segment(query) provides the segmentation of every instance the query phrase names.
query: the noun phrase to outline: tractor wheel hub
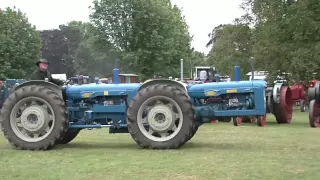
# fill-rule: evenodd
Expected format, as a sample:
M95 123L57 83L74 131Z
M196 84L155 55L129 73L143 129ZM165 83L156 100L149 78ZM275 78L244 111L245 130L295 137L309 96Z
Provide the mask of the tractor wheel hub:
M32 106L27 108L23 111L23 112L21 116L21 123L24 129L30 132L39 132L45 129L47 126L49 119L49 115L48 113L43 107L39 106Z
M149 111L147 120L150 127L151 128L156 131L158 132L165 131L170 128L170 127L174 122L175 118L174 117L174 113L171 109L171 108L165 105L159 105L155 106Z

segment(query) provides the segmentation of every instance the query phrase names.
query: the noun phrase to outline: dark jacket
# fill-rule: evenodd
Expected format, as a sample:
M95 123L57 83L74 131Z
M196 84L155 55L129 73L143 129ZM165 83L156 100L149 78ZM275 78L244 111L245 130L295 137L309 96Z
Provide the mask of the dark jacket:
M52 78L51 73L50 74L47 70L45 71L41 71L38 69L34 71L31 77L31 80L45 80L45 78L48 78L48 81L53 83L59 86L63 85L63 81L60 81L62 80Z

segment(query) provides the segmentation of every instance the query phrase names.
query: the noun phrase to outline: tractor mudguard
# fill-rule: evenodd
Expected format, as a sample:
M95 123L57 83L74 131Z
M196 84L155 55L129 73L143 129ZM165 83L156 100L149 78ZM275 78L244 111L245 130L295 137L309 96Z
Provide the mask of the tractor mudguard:
M15 87L14 90L17 90L23 87L33 85L37 85L45 87L55 92L61 97L63 97L62 95L62 91L61 87L60 87L53 83L41 80L30 80L32 81L28 81L21 84Z
M156 84L162 84L171 85L179 88L180 89L184 91L187 91L186 85L187 87L187 85L179 81L177 81L166 79L152 79L145 81L145 83L143 83L139 89L139 91L144 88L148 86L150 86Z

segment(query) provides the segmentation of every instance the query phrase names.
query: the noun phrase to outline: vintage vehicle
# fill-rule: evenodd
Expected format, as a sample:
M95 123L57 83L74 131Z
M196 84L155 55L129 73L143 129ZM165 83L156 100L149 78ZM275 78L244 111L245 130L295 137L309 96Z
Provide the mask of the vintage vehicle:
M273 107L272 111L280 122L288 122L287 111L281 113L283 109L281 105L288 94L288 88L280 84L268 89L264 81L246 81L212 82L213 75L209 74L209 82L200 84L186 84L182 82L165 79L156 79L142 83L119 83L119 72L116 68L113 72L113 84L99 83L99 78L95 78L95 83L70 85L68 81L61 87L47 81L29 81L7 80L4 88L5 96L3 97L4 103L1 110L0 123L4 136L14 148L30 150L47 150L58 144L66 144L73 140L82 129L99 128L109 128L109 133L130 133L134 141L143 148L158 149L173 149L181 147L193 137L201 125L214 119L224 118L255 117L259 126L265 126L267 109Z

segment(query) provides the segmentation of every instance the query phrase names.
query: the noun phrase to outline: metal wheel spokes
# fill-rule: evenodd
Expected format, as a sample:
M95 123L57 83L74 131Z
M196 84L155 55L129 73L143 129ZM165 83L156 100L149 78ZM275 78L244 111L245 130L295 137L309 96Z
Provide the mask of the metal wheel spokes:
M40 98L36 97L29 97L21 100L14 106L11 112L10 117L10 124L15 134L21 139L27 142L37 142L42 140L48 136L51 132L53 128L55 119L52 107L44 100Z
M162 141L166 141L174 137L180 130L182 125L183 117L182 111L178 104L173 100L167 97L161 96L156 96L149 99L142 104L138 111L138 124L139 128L144 135L151 140L160 142Z

